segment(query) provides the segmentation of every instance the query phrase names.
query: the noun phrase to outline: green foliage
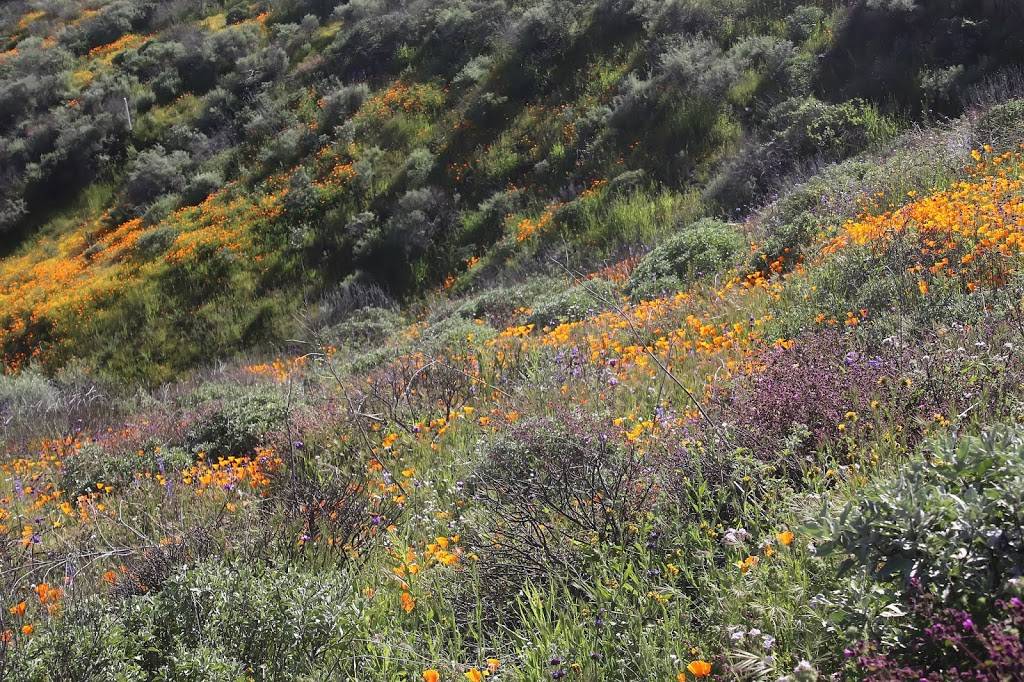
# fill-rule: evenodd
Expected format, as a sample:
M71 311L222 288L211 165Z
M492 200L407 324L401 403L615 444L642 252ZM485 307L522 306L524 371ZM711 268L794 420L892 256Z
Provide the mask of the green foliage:
M635 298L651 297L665 291L680 290L694 280L719 276L740 262L746 246L746 239L736 226L713 219L703 219L683 229L658 246L643 258L631 274L626 290Z
M785 100L772 109L764 124L765 138L750 146L725 166L708 186L705 195L721 209L745 211L774 188L801 163L809 161L837 161L892 138L896 131L894 123L881 114L871 105L861 100L829 105L810 96Z
M858 566L874 579L905 593L915 590L913 580L951 604L997 597L1007 589L1007 581L1024 573L1024 435L1019 428L994 427L978 435L937 441L928 448L928 460L914 463L894 478L879 480L859 501L848 504L840 513L830 512L821 519L821 533L828 541L818 548L824 555L834 551L845 558L840 570L841 575Z
M275 394L256 391L230 396L212 405L212 409L189 430L186 444L195 452L204 452L210 457L234 455L239 456L249 454L258 447L269 432L283 427L286 414L285 403Z
M619 295L613 283L598 278L566 287L561 291L547 294L534 300L528 322L538 327L553 327L560 324L580 320L608 308L618 302Z
M324 96L320 115L319 124L322 129L330 130L344 122L349 117L357 111L370 94L369 86L364 83L358 83L339 87Z
M110 452L95 442L84 445L66 459L62 470L61 486L69 500L75 500L81 495L97 491L97 483L116 488L126 487L134 482L136 474L147 471L156 471L168 474L173 471L179 471L193 462L192 455L179 448L161 449L148 449L140 455L135 452Z
M985 111L975 124L975 133L979 144L988 144L997 150L1016 150L1024 140L1024 99L1014 99L996 105Z
M498 329L508 326L515 317L518 310L528 308L537 300L550 295L551 289L565 286L561 281L538 277L520 285L493 287L460 302L453 313L469 320L482 319Z
M191 160L187 152L176 150L168 153L163 147L157 146L138 155L130 170L123 189L122 205L126 213L138 215L151 203L162 195L177 194L184 190L187 182L186 177L191 165Z
M361 348L379 346L402 330L405 321L404 317L396 310L384 308L366 307L354 311L345 317L343 321L331 327L324 333L324 337L339 345Z
M49 630L32 640L29 656L17 657L19 679L39 681L61 679L91 680L110 679L141 680L239 680L248 676L258 680L306 679L309 674L326 674L337 665L336 657L350 637L350 589L343 575L319 576L296 569L248 565L233 566L206 561L175 572L156 594L103 605L96 603L83 604L66 621L66 627Z
M481 343L497 335L497 330L485 324L481 324L459 317L449 317L435 323L424 329L420 336L420 350L429 355L443 355L468 349L472 342Z

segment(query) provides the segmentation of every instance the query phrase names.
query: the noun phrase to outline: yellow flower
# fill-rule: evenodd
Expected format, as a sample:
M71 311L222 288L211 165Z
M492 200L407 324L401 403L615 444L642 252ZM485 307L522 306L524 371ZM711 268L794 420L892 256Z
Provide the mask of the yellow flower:
M428 669L423 671L422 676L423 682L439 682L440 678L439 672L435 669Z
M711 664L702 660L695 660L688 664L687 669L694 677L701 678L710 675L712 668Z
M479 669L474 667L465 673L465 677L471 682L483 682L483 675Z
M496 658L487 658L486 661L488 670L492 673L496 673L500 666L500 661Z
M781 544L785 546L789 546L793 542L794 538L794 532L787 530L777 534L776 536L778 540Z

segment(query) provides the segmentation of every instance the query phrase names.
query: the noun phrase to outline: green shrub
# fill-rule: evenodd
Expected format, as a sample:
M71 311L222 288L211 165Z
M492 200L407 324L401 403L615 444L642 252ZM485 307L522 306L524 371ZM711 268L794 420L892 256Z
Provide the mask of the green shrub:
M260 565L230 566L209 561L176 570L157 592L113 602L85 602L30 640L28 650L11 662L18 666L16 678L41 682L58 679L99 680L282 680L323 679L340 662L333 657L347 651L353 614L351 589L340 573L312 574L293 568L270 568Z
M792 13L786 17L785 23L786 35L789 40L798 45L804 42L813 35L821 26L825 17L825 13L821 8L811 5L799 5L793 9Z
M160 451L148 450L141 456L134 452L109 452L96 443L87 443L74 453L65 459L61 472L61 486L68 500L73 500L85 493L96 490L96 484L101 483L119 489L133 482L137 473L144 472L158 472L167 473L185 468L192 462L192 455L179 448L172 448Z
M605 280L594 279L548 295L534 301L528 322L539 328L555 326L559 324L581 320L609 307L609 302L617 302L620 296L614 284Z
M1024 140L1024 99L1015 99L995 106L986 111L977 121L975 125L975 135L978 145L989 144L997 150L1015 150Z
M21 655L8 657L6 672L13 678L30 682L52 682L56 680L81 680L87 682L100 682L104 680L117 680L125 682L145 682L153 678L145 670L146 651L157 645L151 633L137 629L104 610L104 603L98 598L86 601L79 607L65 613L60 620L28 641L26 648Z
M219 173L210 171L201 173L190 179L183 190L181 200L182 204L187 206L200 204L211 194L220 188L223 184L223 177Z
M561 286L561 281L539 277L518 285L497 287L486 290L461 302L454 310L454 314L466 319L482 319L495 328L501 329L511 323L520 308L529 308L534 301L550 292L552 288Z
M749 145L722 169L709 185L705 193L708 199L724 210L747 209L773 189L802 163L812 160L819 162L838 161L868 148L873 144L891 139L896 132L895 123L880 114L874 105L857 100L834 104L823 102L813 97L796 97L783 102L774 108L767 117L761 139Z
M339 87L324 95L319 123L322 129L328 131L341 124L359 109L370 94L369 86L363 82Z
M818 548L821 554L837 553L844 558L839 572L845 574L858 566L872 578L906 594L917 590L916 583L951 604L974 606L977 600L994 598L1004 594L1008 580L1024 573L1024 431L1019 427L995 427L979 435L937 440L927 450L927 459L910 465L893 479L879 480L838 514L828 513L821 518L819 531L828 540Z
M168 152L161 146L157 145L153 149L144 151L136 158L130 170L124 186L122 201L122 207L131 214L140 215L150 204L163 195L178 193L185 188L187 182L186 177L191 165L191 160L188 153L179 150Z
M466 349L471 343L475 346L497 335L497 331L488 325L479 323L458 317L449 317L431 325L422 331L418 340L418 348L429 355L441 355L453 353L457 353L459 349Z
M27 371L13 375L0 375L0 423L28 418L30 414L38 415L56 408L59 403L59 396L56 387L43 375L34 371Z
M249 454L257 448L270 431L282 427L287 415L285 406L278 395L265 393L248 392L223 400L188 430L186 442L193 451L202 451L211 457Z
M721 274L739 263L746 246L745 238L734 225L711 219L703 219L679 232L645 256L634 270L627 285L627 291L635 298L648 297L669 290L681 289L697 279Z
M389 308L365 307L354 311L347 316L345 320L327 330L324 336L329 339L348 346L359 346L363 347L382 344L389 339L397 335L402 330L406 323L401 313Z

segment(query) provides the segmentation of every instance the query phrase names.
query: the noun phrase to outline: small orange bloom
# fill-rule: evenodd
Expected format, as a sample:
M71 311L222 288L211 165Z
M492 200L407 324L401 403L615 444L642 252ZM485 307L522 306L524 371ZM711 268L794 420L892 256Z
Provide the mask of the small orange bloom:
M422 676L423 682L439 682L440 678L439 672L435 669L428 669L423 671Z
M694 677L699 678L705 677L711 675L712 665L704 660L695 660L688 664L687 669Z
M474 667L465 673L465 678L471 682L483 682L483 675L479 669Z
M401 597L401 601L402 609L407 613L411 612L415 607L416 600L407 592L402 592Z
M28 636L32 634L34 630L34 626L30 624L26 624L21 627L21 631L23 635Z
M21 601L16 605L10 608L9 611L12 614L18 617L24 617L26 610L26 601Z
M791 545L794 539L794 532L787 530L777 534L776 536L778 540L782 545L787 546Z

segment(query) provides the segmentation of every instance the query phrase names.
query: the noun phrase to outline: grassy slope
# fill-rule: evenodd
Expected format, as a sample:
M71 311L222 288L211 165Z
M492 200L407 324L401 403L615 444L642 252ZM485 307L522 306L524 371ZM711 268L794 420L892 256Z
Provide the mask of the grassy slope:
M650 138L573 175L577 190L560 194L563 176L535 164L573 158L575 132L557 116L563 103L600 105L640 57L637 36L602 42L585 30L552 88L534 99L500 103L500 123L461 125L480 93L510 84L515 65L497 65L469 93L417 78L384 79L354 115L355 144L326 141L283 171L250 168L196 207L176 209L154 225L104 220L116 190L96 184L3 262L2 303L27 313L6 318L5 353L22 371L0 381L3 448L0 676L15 679L240 679L463 680L621 680L788 679L955 679L954 667L1012 679L1019 673L1020 614L1009 600L1020 587L1021 467L1021 256L1024 249L1024 161L1016 152L1024 125L1019 101L904 134L868 153L815 168L737 225L694 220L709 211L699 187L740 142L744 124L727 113L711 118L717 139L691 159L690 178L615 176L646 164L679 173L663 155L665 126L651 124ZM335 228L357 209L388 213L421 175L447 178L465 203L450 241L430 244L393 274L419 294L399 307L371 287L341 289L309 306L299 299L349 267L319 232L288 231L317 215ZM83 359L117 376L157 381L219 355L261 349L148 391L71 368L47 378L27 360L52 368ZM138 122L145 136L197 108L187 95ZM315 97L306 92L290 101L300 128L318 120ZM386 272L391 252L369 250L361 266ZM437 157L421 172L405 161L418 146ZM936 622L955 628L955 642L922 634ZM730 98L756 89L749 77L731 85ZM514 199L483 203L511 181ZM325 22L313 40L328 40L342 28ZM270 354L259 343L286 337L296 338ZM971 437L1001 427L1011 435L975 442ZM731 30L760 32L755 14ZM220 19L193 17L215 31Z
M10 624L31 623L31 634L17 634L6 658L17 678L80 677L91 659L95 675L201 676L279 678L417 679L435 669L446 680L492 665L502 679L540 680L562 671L572 679L667 679L699 673L704 660L719 679L784 675L804 659L821 672L870 677L871 667L844 657L843 649L912 633L912 617L880 618L878 613L907 598L893 579L875 576L876 593L835 572L844 552L822 554L837 518L820 509L859 502L869 489L896 490L893 477L919 458L920 445L946 432L971 433L1020 414L1021 368L999 348L1016 341L1023 161L1013 154L983 158L964 175L932 156L932 172L950 173L946 189L905 191L905 178L880 177L904 198L873 191L844 199L871 212L812 239L794 268L739 269L676 294L633 303L593 297L577 321L530 326L535 311L521 306L497 329L484 320L508 301L413 323L382 310L342 324L301 354L196 377L154 401L91 407L26 374L19 380L53 402L54 425L17 420L7 439L26 444L8 464L7 530L13 561L7 600L28 605ZM77 411L89 418L66 439L37 441ZM926 134L887 161L896 165L929 149ZM534 490L522 476L523 458L550 487ZM44 582L65 592L41 598L27 586ZM604 272L620 289L630 266ZM986 606L973 593L962 606L987 615ZM587 474L595 465L602 476L621 476L622 488ZM831 187L855 163L825 172ZM473 309L435 299L433 311ZM195 616L179 614L182 599L195 601ZM98 653L52 658L67 648ZM779 202L796 201L802 186Z

